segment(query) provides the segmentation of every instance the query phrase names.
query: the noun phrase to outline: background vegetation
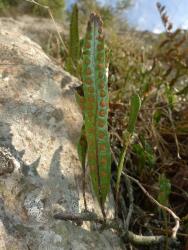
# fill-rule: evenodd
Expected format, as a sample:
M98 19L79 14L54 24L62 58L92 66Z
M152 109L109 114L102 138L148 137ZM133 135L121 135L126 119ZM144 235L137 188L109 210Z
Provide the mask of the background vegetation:
M48 13L45 8L40 8L40 7L36 5L31 3L32 1L12 0L0 0L0 11L2 15L8 15L12 14L15 15L20 14L24 14L26 13L38 16L47 17L49 17ZM64 9L65 5L64 0L52 0L54 1L48 0L38 0L36 2L42 5L47 6L50 8L53 13L54 17L61 19L63 16Z

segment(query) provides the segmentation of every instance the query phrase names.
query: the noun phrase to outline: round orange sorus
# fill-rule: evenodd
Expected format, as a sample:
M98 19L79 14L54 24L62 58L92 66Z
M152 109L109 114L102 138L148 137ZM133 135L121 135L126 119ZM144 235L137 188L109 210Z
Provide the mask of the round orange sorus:
M90 127L87 129L89 133L94 133L95 129L94 131L94 127Z
M85 45L86 48L89 49L91 48L91 44L88 40Z
M105 69L104 68L104 64L100 63L97 65L97 66L99 70Z
M87 109L89 110L93 110L94 108L94 107L93 103L89 103L88 105L87 103Z
M97 59L100 61L104 61L106 57L105 58L105 53L104 49L100 50L98 50L97 53ZM98 45L100 49L102 48L103 43L99 42Z
M100 96L103 97L107 96L106 95L105 91L103 90L100 91Z
M100 111L99 112L99 116L104 117L106 114L107 113L103 110L102 110Z
M97 55L97 58L98 62L104 63L104 53L100 53L100 51Z
M80 98L79 101L80 103L84 103L85 99L84 101L84 98Z
M107 105L105 101L103 100L101 100L100 105L102 108L106 107Z
M99 144L99 150L104 151L106 150L106 145L104 144Z
M103 171L100 173L102 177L106 177L107 175L108 174L104 171Z
M88 92L90 93L94 93L94 88L91 86L88 87Z
M103 159L102 157L100 161L102 165L105 165L107 162L107 160L104 156Z
M104 49L104 45L101 43L100 43L97 45L97 49L100 51L102 51Z
M90 68L89 67L86 69L86 73L89 77L90 76L92 72Z
M95 102L95 98L93 97L88 97L87 100L88 103L94 103Z
M98 121L98 126L102 128L105 126L106 122L106 121L101 119L99 120Z
M104 139L105 137L105 133L103 131L99 131L98 135L100 139Z
M103 71L99 71L98 74L99 78L102 78L104 76L104 72Z
M82 103L78 104L80 105L80 108L83 112L84 106L84 104Z
M95 161L96 157L96 155L95 151L91 151L88 153L88 157L89 161Z
M85 83L89 85L93 83L92 79L91 78L87 78L85 81Z
M105 83L103 82L102 81L99 85L100 88L103 89L105 88Z
M89 118L91 118L93 115L93 110L88 110L87 113Z
M96 141L95 138L90 136L90 137L87 143L88 143L88 147L91 148L95 145Z

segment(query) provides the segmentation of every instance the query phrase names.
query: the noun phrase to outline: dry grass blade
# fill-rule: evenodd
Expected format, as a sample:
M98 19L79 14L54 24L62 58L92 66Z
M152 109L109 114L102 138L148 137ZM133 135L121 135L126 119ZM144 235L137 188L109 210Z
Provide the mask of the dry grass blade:
M51 10L49 6L45 5L43 5L34 0L24 0L31 3L32 3L41 7L47 10L51 19L52 20L58 35L59 39L60 40L62 45L63 45L66 55L68 55L68 51L66 46L58 29L58 27L55 20Z

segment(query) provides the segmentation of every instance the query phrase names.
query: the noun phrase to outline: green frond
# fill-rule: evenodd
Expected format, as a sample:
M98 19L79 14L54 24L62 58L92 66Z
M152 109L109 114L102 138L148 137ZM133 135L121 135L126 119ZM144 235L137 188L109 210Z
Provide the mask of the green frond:
M103 207L108 193L110 189L111 161L110 146L108 128L107 120L108 118L108 107L109 103L108 90L108 85L106 71L106 59L104 38L102 28L102 22L99 16L93 13L92 13L89 20L84 44L83 55L82 77L84 94L84 113L85 129L88 147L88 161L93 189L102 208Z

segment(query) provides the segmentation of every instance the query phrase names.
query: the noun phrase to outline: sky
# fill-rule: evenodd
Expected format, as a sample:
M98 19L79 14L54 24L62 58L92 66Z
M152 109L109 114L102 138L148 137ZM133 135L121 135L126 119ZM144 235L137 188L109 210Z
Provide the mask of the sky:
M155 33L159 33L165 30L163 26L158 12L156 6L156 0L136 0L134 1L135 3L133 7L132 7L128 10L126 15L130 24L135 25L138 29L143 30L149 30L154 32ZM166 6L166 10L169 17L169 19L173 24L174 29L178 28L187 29L188 29L188 0L161 0L160 2L161 4Z
M139 30L147 30L151 31L155 33L159 33L164 31L164 28L161 22L161 20L159 14L157 10L156 5L157 0L133 0L133 5L125 12L125 16L127 19L129 24L135 27ZM170 20L173 24L174 29L178 28L187 29L188 29L188 0L161 0L160 2L161 4L166 6L166 9ZM97 0L102 4L109 4L109 3L113 6L116 2L116 0ZM77 0L66 0L68 6L69 6L74 2Z

